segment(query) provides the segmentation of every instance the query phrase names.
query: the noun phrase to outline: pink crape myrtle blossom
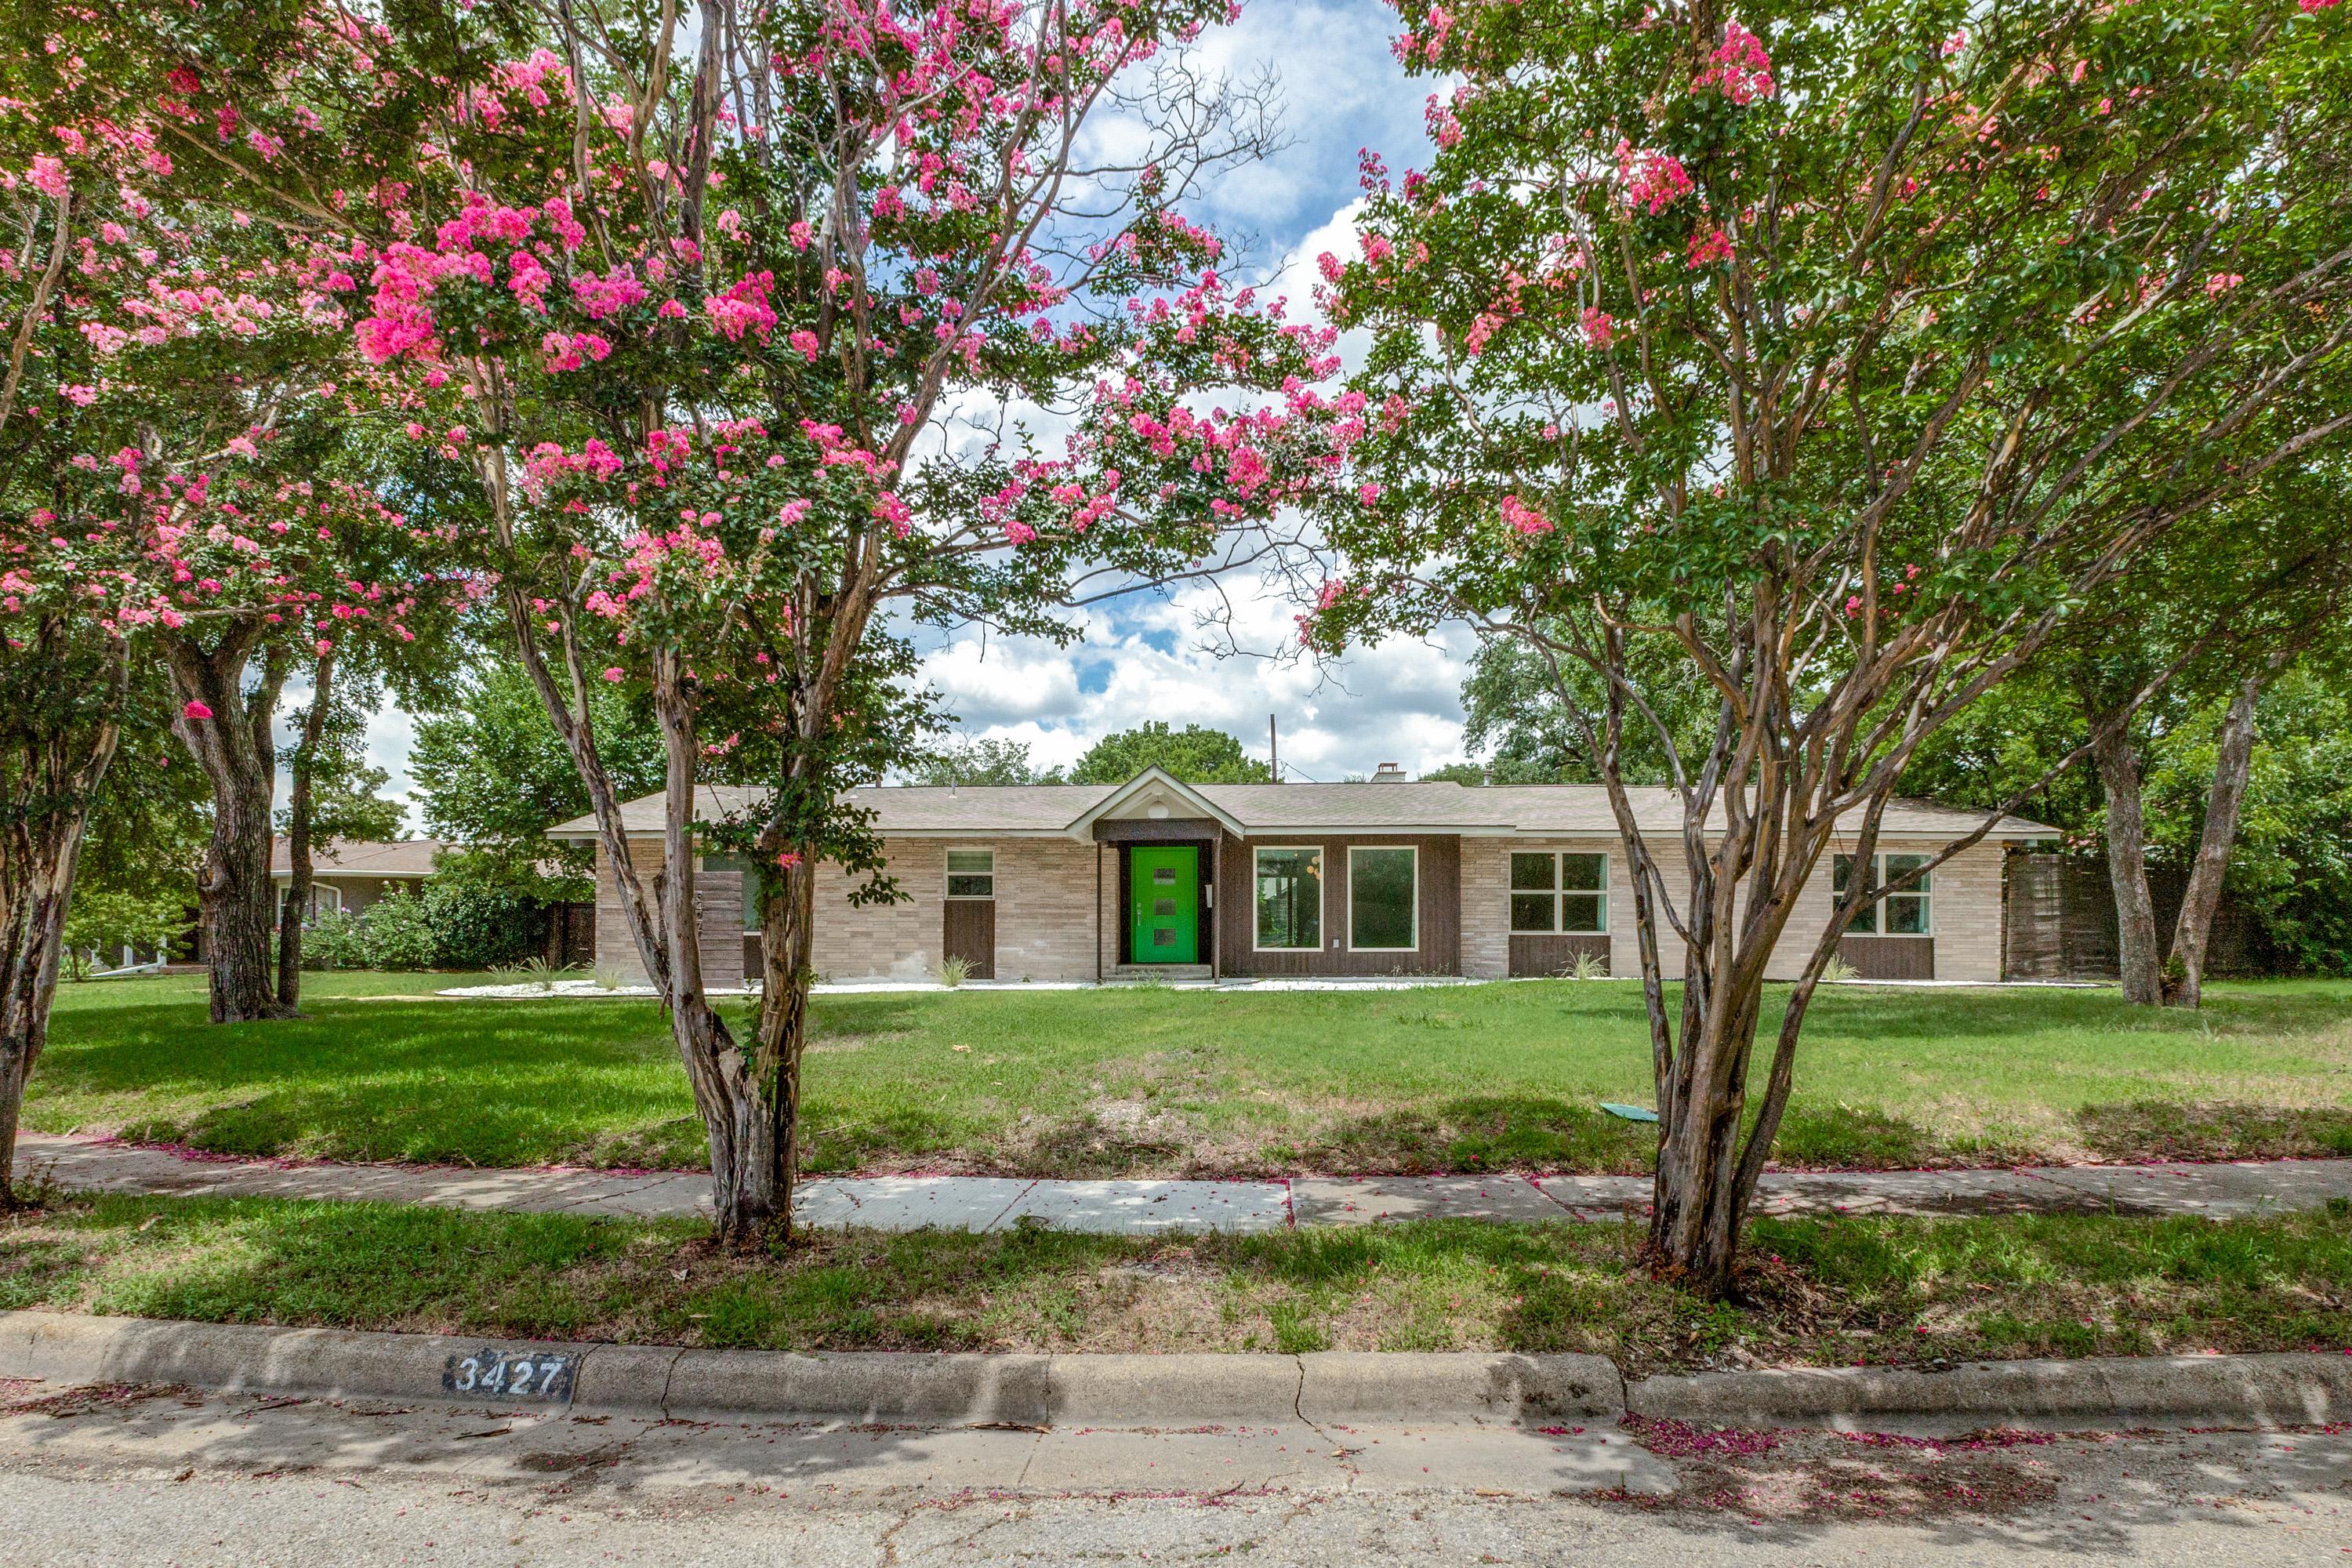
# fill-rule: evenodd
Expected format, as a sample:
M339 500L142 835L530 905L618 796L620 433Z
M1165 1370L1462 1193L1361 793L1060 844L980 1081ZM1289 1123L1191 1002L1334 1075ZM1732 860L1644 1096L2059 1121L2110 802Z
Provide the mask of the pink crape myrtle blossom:
M1650 150L1636 150L1621 138L1616 153L1619 179L1626 203L1633 208L1655 216L1693 192L1694 184L1680 161L1669 153Z
M1773 96L1776 88L1771 74L1771 63L1761 41L1735 20L1725 24L1725 38L1690 84L1694 94L1713 89L1734 104L1744 106Z
M1554 525L1541 511L1524 502L1515 494L1507 494L1503 499L1500 509L1503 521L1518 534L1531 536L1552 531Z

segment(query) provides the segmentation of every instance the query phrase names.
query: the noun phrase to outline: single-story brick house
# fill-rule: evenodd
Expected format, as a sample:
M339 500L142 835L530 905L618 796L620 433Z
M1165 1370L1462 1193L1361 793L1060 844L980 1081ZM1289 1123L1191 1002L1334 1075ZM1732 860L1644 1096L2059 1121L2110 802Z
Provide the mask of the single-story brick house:
M359 841L331 838L313 845L309 921L330 910L356 914L396 890L421 893L423 885L434 873L436 858L452 846L441 840ZM291 858L288 840L281 836L272 843L272 878L280 903L291 880Z
M1451 783L1188 785L1154 768L1120 785L887 786L856 791L856 803L874 812L890 870L910 899L883 907L851 905L845 874L822 879L814 962L827 979L922 978L956 955L974 979L1078 981L1150 977L1447 975L1496 978L1560 973L1589 954L1620 975L1639 973L1630 883L1604 790L1591 784L1471 787ZM1997 981L2003 976L2003 854L2055 830L2008 817L1985 839L1937 868L1920 890L1890 897L1844 940L1843 953L1865 977ZM757 965L756 916L746 916L743 860L711 855L697 869L707 984L731 987ZM1976 815L1925 802L1890 806L1880 833L1878 877L1973 828ZM1775 971L1794 973L1853 863L1842 855L1804 890ZM642 978L602 847L598 850L597 952L626 975ZM663 799L656 795L627 803L623 816L642 875L658 872ZM753 799L752 790L699 785L697 815L716 821ZM1670 834L1680 826L1679 801L1659 789L1637 797L1646 824ZM590 842L594 824L584 816L550 829L551 837Z

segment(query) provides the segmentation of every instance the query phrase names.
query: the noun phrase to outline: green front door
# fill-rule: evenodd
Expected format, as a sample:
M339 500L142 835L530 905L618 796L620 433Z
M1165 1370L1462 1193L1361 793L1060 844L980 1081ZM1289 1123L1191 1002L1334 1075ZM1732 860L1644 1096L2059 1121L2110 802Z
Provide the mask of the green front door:
M1195 847L1138 847L1129 851L1131 962L1138 963L1195 963L1199 962L1199 849Z

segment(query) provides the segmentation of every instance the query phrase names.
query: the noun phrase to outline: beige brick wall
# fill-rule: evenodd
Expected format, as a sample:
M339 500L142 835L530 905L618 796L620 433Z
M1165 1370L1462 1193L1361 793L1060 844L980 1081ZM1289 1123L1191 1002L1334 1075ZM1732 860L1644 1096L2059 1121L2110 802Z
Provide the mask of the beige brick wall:
M995 973L997 980L1091 981L1097 976L1096 951L1101 926L1095 901L1097 846L1057 837L958 840L896 839L884 842L885 861L908 900L896 904L860 907L848 902L852 880L835 866L821 868L814 934L815 968L830 979L918 978L937 973L944 931L945 858L948 848L990 848L995 852ZM1116 903L1117 889L1106 857L1106 908Z
M992 847L996 852L996 976L1002 980L1091 981L1114 967L1120 911L1114 851L1059 838L954 841L955 847ZM852 880L835 866L820 869L814 949L815 970L830 979L920 978L936 973L942 942L945 855L950 840L897 839L885 842L886 859L909 900L896 904L856 906L847 900ZM1466 838L1461 843L1461 964L1465 976L1501 979L1508 963L1507 866L1514 848L1603 852L1609 858L1611 972L1627 977L1640 973L1631 888L1622 847L1615 838ZM1937 871L1932 892L1937 973L1941 979L1994 981L2001 977L2002 849L1988 843L1962 852ZM741 984L740 879L729 872L698 876L707 984L716 989ZM1826 866L1802 890L1769 970L1774 978L1791 978L1830 914L1830 879ZM632 984L645 976L601 848L598 852L597 951L599 965L615 968ZM1247 889L1219 889L1219 920L1248 920ZM642 840L632 846L632 857L649 883L661 866L658 843ZM1668 886L1678 902L1686 893L1675 847L1666 845ZM1667 975L1682 973L1682 946L1669 935L1660 944ZM1103 857L1100 892L1097 893L1097 855Z
M1064 838L1003 839L996 843L996 973L1001 980L1093 980L1096 975L1096 949L1099 924L1094 900L1097 847ZM1103 867L1108 893L1116 898L1115 878L1106 851Z
M703 979L706 989L732 989L743 984L743 912L740 874L732 872L698 872L695 881ZM623 910L609 857L601 844L596 847L596 967L617 972L625 984L643 984L647 978L642 957ZM659 840L632 840L629 856L649 896L655 896L663 859Z
M1463 963L1465 975L1494 978L1508 973L1507 856L1515 850L1568 850L1608 855L1612 974L1633 977L1641 972L1631 886L1622 843L1612 838L1465 838L1463 842ZM1957 855L1933 874L1930 919L1936 938L1936 973L1938 979L1998 981L2001 964L2001 847L1984 843ZM1830 916L1832 899L1829 860L1801 889L1768 971L1774 979L1793 979ZM1678 844L1659 844L1670 897L1682 909L1688 894ZM1668 929L1661 935L1661 959L1669 978L1683 973L1683 946Z

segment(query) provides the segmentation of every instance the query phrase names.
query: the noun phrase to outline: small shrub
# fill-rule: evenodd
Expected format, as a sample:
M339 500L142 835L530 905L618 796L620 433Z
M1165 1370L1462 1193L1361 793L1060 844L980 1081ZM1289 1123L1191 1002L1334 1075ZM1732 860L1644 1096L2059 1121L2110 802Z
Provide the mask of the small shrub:
M939 969L939 977L942 984L950 988L959 987L970 978L971 965L969 960L960 955L950 955L942 958Z
M321 911L302 932L300 951L303 969L319 971L364 968L369 962L365 931L360 918L339 909Z
M620 969L612 965L602 965L593 972L593 980L598 988L608 993L616 991L622 986L623 979Z
M446 968L499 970L525 964L546 948L548 916L544 903L509 889L438 876L426 884L422 901L436 944L433 963Z
M1853 964L1841 956L1832 955L1824 965L1821 976L1822 981L1832 983L1847 983L1860 979L1859 971Z
M1609 962L1605 959L1590 952L1578 954L1570 973L1571 978L1580 982L1608 978L1610 974Z
M388 971L420 971L432 967L438 952L438 942L425 900L402 890L380 900L366 910L362 922L367 966Z

